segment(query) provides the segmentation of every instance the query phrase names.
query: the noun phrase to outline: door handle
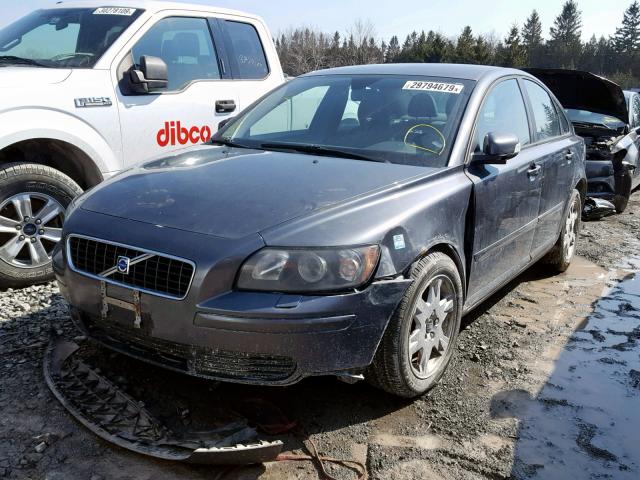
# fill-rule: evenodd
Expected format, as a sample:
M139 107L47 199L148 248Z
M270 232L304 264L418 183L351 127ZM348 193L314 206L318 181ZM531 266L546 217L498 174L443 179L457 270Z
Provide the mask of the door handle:
M575 154L571 151L568 151L565 156L566 159L569 160L573 159L574 155Z
M230 113L235 111L236 109L236 105L234 100L219 100L215 102L215 107L216 113Z
M528 176L533 177L534 177L538 176L541 172L542 171L542 167L541 166L536 164L532 164L529 168L527 172Z

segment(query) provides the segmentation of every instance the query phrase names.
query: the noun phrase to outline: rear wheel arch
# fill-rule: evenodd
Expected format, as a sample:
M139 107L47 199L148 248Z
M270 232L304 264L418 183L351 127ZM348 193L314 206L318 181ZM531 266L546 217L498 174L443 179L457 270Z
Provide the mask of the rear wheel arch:
M47 138L34 138L17 142L3 148L0 152L0 169L12 164L23 163L39 164L50 167L62 173L72 179L84 190L92 187L103 181L103 176L98 166L88 154L77 146L62 140Z
M584 205L587 195L587 180L583 178L581 178L576 185L575 188L579 192L581 197L582 203Z

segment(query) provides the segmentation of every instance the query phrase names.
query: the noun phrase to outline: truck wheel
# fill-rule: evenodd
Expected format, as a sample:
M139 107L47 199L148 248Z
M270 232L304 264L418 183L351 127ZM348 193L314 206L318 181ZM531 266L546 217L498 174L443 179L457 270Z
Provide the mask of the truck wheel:
M613 203L615 207L618 214L624 212L627 207L629 200L630 196L620 195L616 195L614 198L612 203Z
M460 329L463 305L462 283L455 264L447 255L435 251L412 266L411 277L414 281L401 301L398 308L388 326L369 371L365 376L372 385L395 395L408 398L419 396L434 387L445 371L451 359Z
M554 247L546 256L542 261L559 272L563 272L567 270L575 253L577 240L580 228L582 203L581 197L578 191L574 189L570 200L569 207L565 216L560 235Z
M73 180L55 169L37 164L5 164L0 171L0 287L21 287L47 281L53 278L51 255L55 245L60 241L66 208L69 204L82 190Z

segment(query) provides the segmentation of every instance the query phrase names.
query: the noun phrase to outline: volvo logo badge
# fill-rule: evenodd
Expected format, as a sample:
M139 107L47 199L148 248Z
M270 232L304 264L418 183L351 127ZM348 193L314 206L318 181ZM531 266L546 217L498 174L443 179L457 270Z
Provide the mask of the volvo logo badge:
M129 275L130 263L131 262L130 258L124 256L120 256L117 260L117 265L116 265L118 273L125 275Z

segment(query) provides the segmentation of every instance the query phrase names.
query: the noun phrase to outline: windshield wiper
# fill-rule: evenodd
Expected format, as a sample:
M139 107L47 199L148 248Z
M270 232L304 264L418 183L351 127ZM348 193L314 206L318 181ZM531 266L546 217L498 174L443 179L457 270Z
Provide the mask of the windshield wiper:
M360 160L386 163L385 161L356 153L344 150L315 145L283 143L264 143L260 145L260 149L271 150L290 150L302 153L325 156L330 156Z
M216 145L220 145L229 147L234 148L239 148L252 149L253 147L246 145L237 143L227 138L222 137L220 138L215 138L211 140L211 144Z
M0 64L9 65L22 65L42 67L47 68L51 67L35 60L14 56L0 56Z

